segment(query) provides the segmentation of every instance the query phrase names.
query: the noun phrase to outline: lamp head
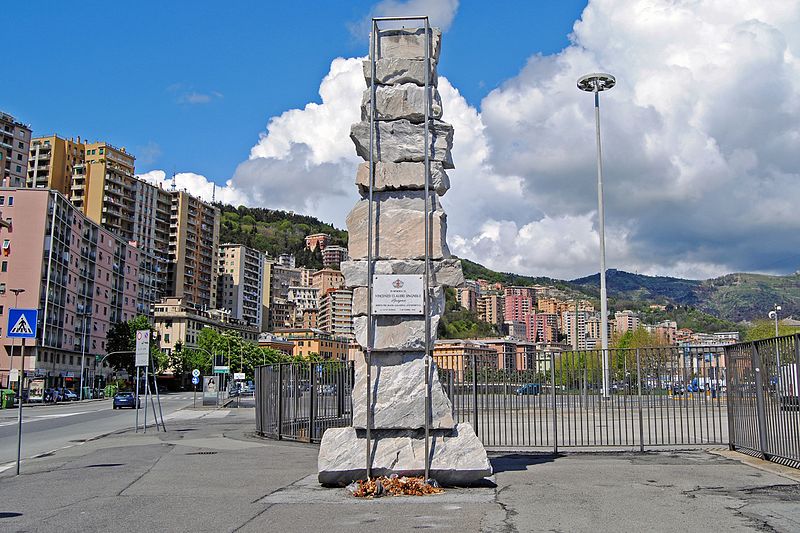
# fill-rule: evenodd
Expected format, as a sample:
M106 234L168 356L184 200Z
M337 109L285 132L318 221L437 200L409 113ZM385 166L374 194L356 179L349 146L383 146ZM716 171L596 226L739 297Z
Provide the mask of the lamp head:
M579 78L577 82L577 86L580 90L588 92L601 92L613 88L616 83L615 77L613 75L605 73L590 73Z
M776 318L777 314L775 311L771 311L768 313L768 317L771 319L772 319Z

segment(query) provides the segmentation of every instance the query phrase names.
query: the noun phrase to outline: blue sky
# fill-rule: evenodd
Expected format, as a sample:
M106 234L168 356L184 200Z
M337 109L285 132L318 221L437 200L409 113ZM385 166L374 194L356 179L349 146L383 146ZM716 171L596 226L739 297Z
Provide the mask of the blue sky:
M6 60L0 108L33 125L34 133L101 139L133 151L142 178L161 184L175 171L177 185L210 200L213 190L220 201L307 213L341 227L358 196L352 180L359 161L349 136L365 87L359 57L366 55L368 22L370 15L427 14L444 29L439 85L446 121L454 125L452 188L442 200L448 215L448 241L452 252L498 270L569 279L598 272L599 243L592 97L576 89L576 79L589 72L603 71L615 74L618 84L601 98L608 268L701 279L733 272L791 273L800 270L800 149L800 4L795 0L541 0L384 0L332 1L306 2L172 2L101 3L17 2L4 6L4 41L23 51Z
M315 1L305 2L169 2L143 1L123 3L89 1L76 5L62 2L17 2L4 6L4 18L16 21L3 27L7 43L30 42L30 53L17 55L8 71L18 73L14 84L4 84L0 107L33 127L35 134L79 135L126 147L137 156L137 171L158 170L201 173L220 184L231 177L238 163L245 159L270 117L319 99L318 87L333 58L365 55L366 39L356 37L350 29L370 14L374 1ZM567 44L567 37L586 2L569 0L530 2L486 2L470 0L462 2L448 35L446 51L440 68L473 105L501 82L517 73L531 54L556 52Z

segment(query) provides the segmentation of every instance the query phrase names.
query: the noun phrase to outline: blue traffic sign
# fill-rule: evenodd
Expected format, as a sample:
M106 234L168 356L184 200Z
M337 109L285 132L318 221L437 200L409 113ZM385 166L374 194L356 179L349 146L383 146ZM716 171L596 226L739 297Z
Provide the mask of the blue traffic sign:
M192 382L195 386L196 385L199 383L199 377L192 377Z
M9 309L7 329L7 337L12 338L35 338L36 336L38 313L38 309Z

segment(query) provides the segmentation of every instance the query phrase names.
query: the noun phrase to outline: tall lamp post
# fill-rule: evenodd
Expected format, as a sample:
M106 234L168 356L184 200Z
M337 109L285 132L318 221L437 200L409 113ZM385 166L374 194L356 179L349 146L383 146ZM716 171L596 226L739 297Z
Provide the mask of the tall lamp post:
M779 317L778 315L781 310L781 306L777 304L773 304L773 310L768 313L769 317L774 319L775 331L775 350L777 369L778 379L776 385L776 389L780 392L781 361L780 357L779 342L777 338L779 335Z
M21 359L20 372L19 387L18 394L21 404L22 400L22 392L21 388L22 380L22 376L24 373L24 355L21 348L20 355ZM14 308L18 307L18 295L27 291L23 288L10 288L10 292L14 293L15 299ZM12 342L9 359L9 370L13 369L13 350L15 341L12 337ZM8 385L10 389L11 388L10 376Z
M82 331L81 358L81 364L80 387L79 399L83 401L84 389L84 374L86 343L87 322L87 318L91 317L91 313L84 312L77 315L82 317Z
M600 129L599 100L599 93L614 87L616 83L615 77L605 73L593 73L582 76L577 82L577 87L582 91L594 93L597 155L598 216L599 222L600 268L601 336L603 376L603 395L609 398L609 374L608 333L608 320L606 278L604 220L603 181Z

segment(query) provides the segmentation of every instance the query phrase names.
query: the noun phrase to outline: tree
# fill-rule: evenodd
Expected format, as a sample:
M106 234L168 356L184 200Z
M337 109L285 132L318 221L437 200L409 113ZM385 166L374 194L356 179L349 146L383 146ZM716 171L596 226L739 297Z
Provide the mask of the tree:
M107 350L108 356L106 360L114 370L124 370L132 377L135 373L135 349L136 341L135 337L138 330L148 330L152 332L152 326L148 318L143 315L139 315L126 322L119 322L112 325L107 333ZM160 350L160 337L150 338L150 360L155 372L163 372L169 365L168 357Z
M745 340L752 341L775 337L775 323L771 320L757 320L746 330ZM800 328L786 325L779 322L778 327L778 336L792 335L793 334L800 333Z

